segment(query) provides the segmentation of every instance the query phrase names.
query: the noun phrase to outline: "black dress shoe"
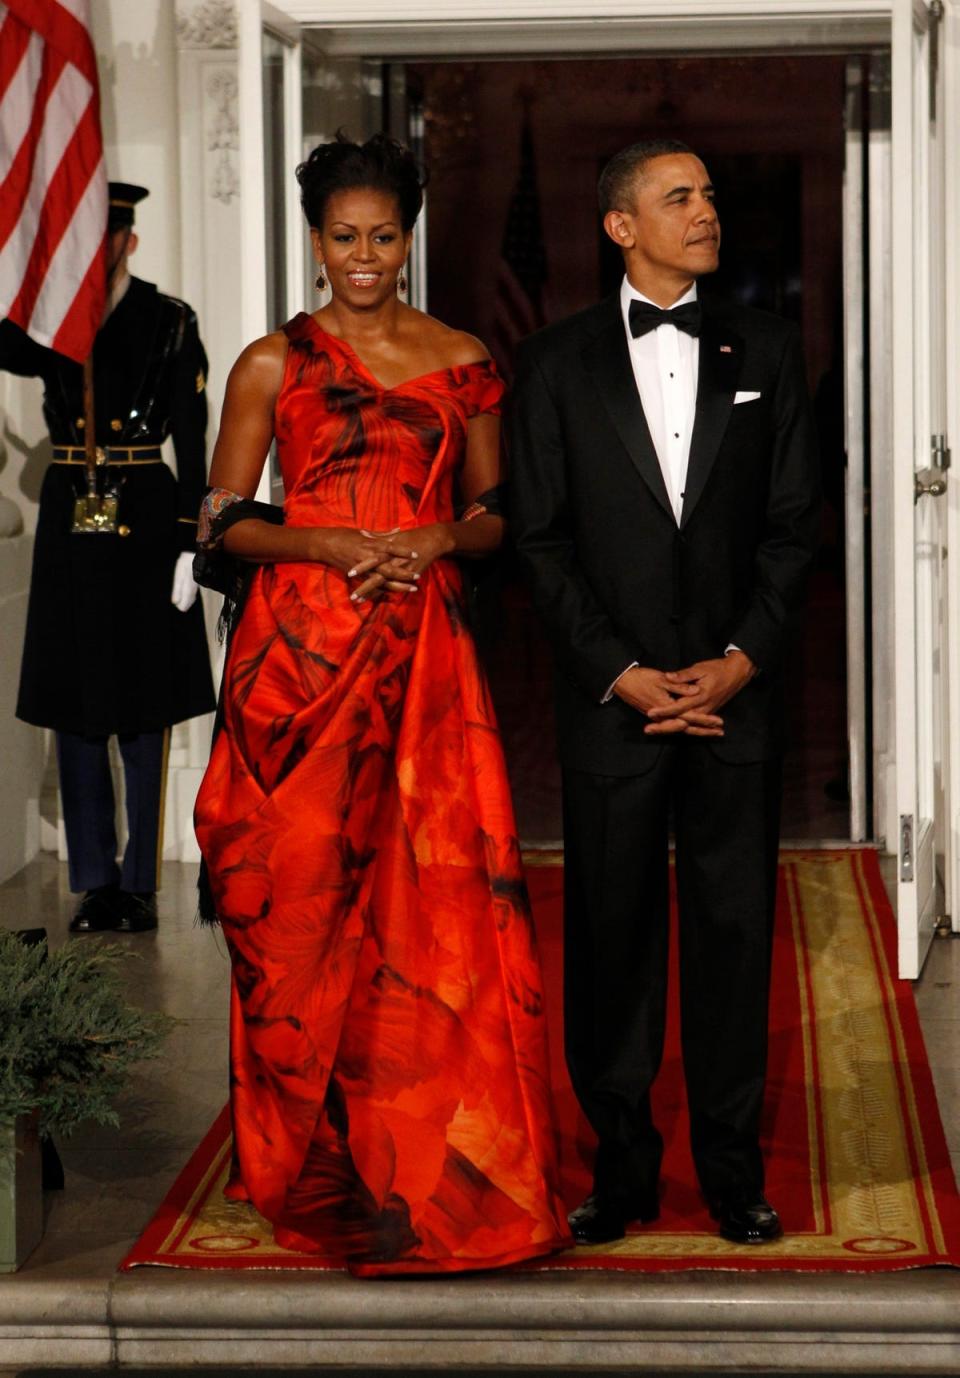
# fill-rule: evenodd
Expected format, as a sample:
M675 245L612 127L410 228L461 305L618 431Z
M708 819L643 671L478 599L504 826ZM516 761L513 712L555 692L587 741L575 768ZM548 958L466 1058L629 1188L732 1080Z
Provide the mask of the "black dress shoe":
M117 930L120 920L120 892L116 886L108 885L93 889L86 892L69 925L69 932L74 933L109 931Z
M710 1201L710 1212L712 1217L719 1222L721 1236L732 1242L751 1245L768 1243L780 1238L783 1232L777 1212L760 1193Z
M157 909L156 894L152 892L140 894L120 891L120 916L115 930L122 933L136 933L154 930L157 926Z
M602 1244L624 1237L628 1225L635 1221L646 1224L656 1220L659 1215L659 1202L655 1192L647 1197L629 1201L621 1197L593 1193L579 1206L569 1213L568 1221L573 1237L580 1244Z

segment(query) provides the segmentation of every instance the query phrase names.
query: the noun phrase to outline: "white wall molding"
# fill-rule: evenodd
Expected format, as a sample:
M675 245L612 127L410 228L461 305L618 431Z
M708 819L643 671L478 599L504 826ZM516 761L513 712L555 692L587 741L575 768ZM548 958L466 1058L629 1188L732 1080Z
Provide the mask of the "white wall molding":
M40 823L39 800L43 764L45 733L40 729L20 721L15 716L19 674L19 650L22 645L26 617L33 545L33 535L22 534L0 539L0 644L14 652L0 659L0 758L3 762L4 781L3 826L0 830L0 882L16 873L36 855L40 844Z
M232 0L200 0L199 4L190 5L185 3L178 4L176 18L177 41L179 47L195 47L219 49L235 49L238 41L238 25L236 7Z
M237 12L230 0L204 0L203 4L178 11L177 81L178 85L182 295L195 308L210 367L207 390L209 409L207 444L210 453L216 438L227 375L243 344L237 276L241 238L239 156ZM172 735L164 833L164 860L195 861L199 856L192 826L193 804L209 753L213 720L208 715L177 726ZM221 599L203 590L204 610L216 681L222 656L213 636Z
M236 156L239 151L238 94L238 79L233 64L219 63L207 70L204 95L212 105L212 113L208 112L207 148L216 158L208 186L209 194L227 206L240 192L240 178Z

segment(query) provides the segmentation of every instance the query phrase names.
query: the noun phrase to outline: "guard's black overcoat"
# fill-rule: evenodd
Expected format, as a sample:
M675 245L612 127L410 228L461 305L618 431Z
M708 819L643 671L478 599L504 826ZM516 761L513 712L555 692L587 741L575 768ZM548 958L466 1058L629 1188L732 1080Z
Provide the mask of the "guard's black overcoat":
M98 334L93 354L97 444L102 447L159 445L172 435L178 474L162 463L113 466L109 475L120 484L119 520L130 534L71 534L75 498L84 488L84 467L51 462L41 492L17 715L27 722L85 736L151 732L213 709L214 696L200 600L185 614L170 603L174 568L179 552L194 549L197 515L205 483L206 359L192 308L135 277ZM0 323L0 369L44 379L44 413L54 446L83 445L82 367L36 344L9 322Z

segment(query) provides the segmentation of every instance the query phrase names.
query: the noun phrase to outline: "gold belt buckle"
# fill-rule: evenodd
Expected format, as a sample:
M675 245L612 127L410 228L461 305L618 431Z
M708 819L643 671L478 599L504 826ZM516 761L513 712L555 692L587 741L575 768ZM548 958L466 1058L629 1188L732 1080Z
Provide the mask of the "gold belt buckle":
M114 492L108 492L103 495L88 492L76 498L72 528L72 534L117 534L118 495ZM125 529L120 534L128 534Z
M76 498L72 528L72 534L128 534L125 528L118 529L118 508L119 496L115 488L109 488L102 494L98 492L94 475L88 471L86 492ZM98 446L95 450L95 462L98 467L105 467L108 461L106 449Z

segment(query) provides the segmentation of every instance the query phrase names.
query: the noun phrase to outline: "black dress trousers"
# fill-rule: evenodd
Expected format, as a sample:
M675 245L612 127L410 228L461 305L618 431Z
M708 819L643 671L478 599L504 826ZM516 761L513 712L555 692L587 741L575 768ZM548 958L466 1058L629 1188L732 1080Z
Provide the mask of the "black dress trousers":
M669 826L672 819L676 843L682 1043L694 1159L703 1191L710 1199L741 1190L762 1192L763 1168L758 1139L766 1067L770 956L775 898L781 774L780 759L735 765L720 759L703 738L666 741L647 773L609 777L569 769L564 772L566 1056L574 1088L599 1139L594 1186L605 1194L634 1199L656 1188L663 1142L652 1119L649 1092L661 1063L666 1009L669 914Z

